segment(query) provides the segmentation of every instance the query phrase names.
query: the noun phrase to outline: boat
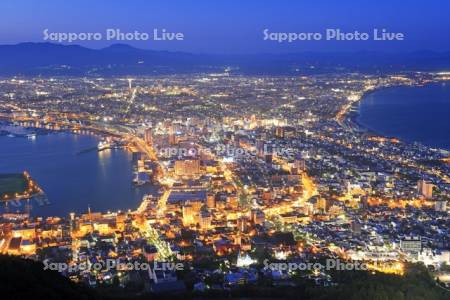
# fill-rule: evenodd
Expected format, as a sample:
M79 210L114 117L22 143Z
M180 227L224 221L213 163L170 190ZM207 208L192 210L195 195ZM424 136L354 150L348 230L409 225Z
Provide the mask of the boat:
M103 150L108 149L111 147L110 143L109 143L105 141L100 141L97 146L97 147L99 151Z
M36 138L36 133L29 133L31 134L27 134L26 137L31 140L35 140Z

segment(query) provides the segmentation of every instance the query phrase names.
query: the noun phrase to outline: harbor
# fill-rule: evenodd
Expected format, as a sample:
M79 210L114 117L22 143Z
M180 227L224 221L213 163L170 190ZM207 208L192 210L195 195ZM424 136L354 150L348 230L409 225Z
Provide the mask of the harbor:
M51 216L67 216L70 212L85 213L89 206L96 211L121 210L136 209L141 202L144 195L158 192L158 187L153 185L150 180L137 184L133 183L136 178L137 162L133 162L133 154L123 146L105 145L100 137L93 135L84 135L63 132L39 135L32 140L21 137L12 138L6 135L0 136L0 142L2 146L0 150L0 168L3 173L19 173L27 170L46 195L46 200L41 197L11 202L2 206L3 212L30 212L34 215Z

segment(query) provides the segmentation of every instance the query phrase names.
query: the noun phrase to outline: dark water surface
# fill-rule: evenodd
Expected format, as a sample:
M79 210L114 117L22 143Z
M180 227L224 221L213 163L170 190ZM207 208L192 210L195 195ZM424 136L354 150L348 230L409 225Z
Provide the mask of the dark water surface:
M428 146L450 150L450 82L445 83L431 84L420 87L395 87L382 90L371 93L365 96L360 103L359 108L359 115L356 120L363 126L381 134L395 137L408 142L419 142Z
M78 154L83 150L96 147L99 140L93 136L57 133L46 135L38 135L35 141L25 138L0 136L0 173L22 172L26 169L30 174L44 190L50 203L42 206L35 201L31 201L31 214L38 216L47 216L51 215L66 216L71 212L84 213L90 205L92 211L124 210L137 208L144 194L155 191L155 187L151 186L136 187L132 184L133 174L133 166L131 160L131 154L124 150L118 149L100 151L94 150ZM22 211L25 205L16 206L9 204L9 212Z

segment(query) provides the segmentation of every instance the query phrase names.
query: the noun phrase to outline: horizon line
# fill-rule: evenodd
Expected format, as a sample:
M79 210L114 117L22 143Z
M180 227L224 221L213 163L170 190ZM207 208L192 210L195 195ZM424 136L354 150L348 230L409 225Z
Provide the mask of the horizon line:
M95 51L104 50L116 46L124 46L134 50L160 52L179 53L198 55L204 55L219 56L223 55L234 56L269 55L277 56L299 54L353 54L357 53L380 54L409 54L422 53L445 54L450 53L450 50L441 50L439 51L427 49L404 51L391 51L369 50L362 50L348 51L342 50L338 51L316 50L284 52L263 52L241 53L229 53L197 52L193 52L177 50L160 50L145 48L141 48L125 43L113 43L104 47L94 48L79 44L50 42L44 41L40 42L28 41L22 42L0 44L0 47L9 46L18 46L26 44L45 45L68 47L78 47Z

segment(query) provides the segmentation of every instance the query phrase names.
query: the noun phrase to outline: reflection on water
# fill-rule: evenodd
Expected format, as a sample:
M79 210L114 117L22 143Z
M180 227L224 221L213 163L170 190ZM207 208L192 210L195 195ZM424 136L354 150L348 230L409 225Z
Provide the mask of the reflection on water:
M64 216L73 211L79 213L86 212L89 205L93 211L123 210L135 209L139 204L144 194L153 192L157 189L152 186L135 187L132 183L133 173L133 166L131 162L131 154L123 150L117 149L98 151L79 152L97 146L98 138L91 136L82 136L62 133L38 136L34 141L24 138L11 138L4 136L0 137L0 173L15 173L27 170L45 192L48 200L42 199L32 200L31 202L9 203L8 210L12 212L27 210L27 203L31 208L32 214L37 216L41 215L46 216L53 215Z

